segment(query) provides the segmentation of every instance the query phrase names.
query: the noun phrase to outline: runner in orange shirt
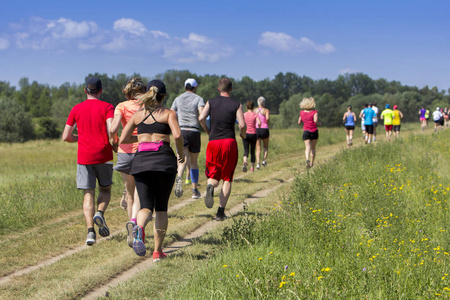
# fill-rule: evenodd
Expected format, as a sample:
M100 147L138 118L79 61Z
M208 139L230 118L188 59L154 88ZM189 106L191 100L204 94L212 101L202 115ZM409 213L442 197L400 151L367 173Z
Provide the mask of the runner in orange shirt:
M128 234L127 239L128 244L131 248L133 245L133 240L132 231L137 222L136 221L137 214L140 209L140 203L137 192L135 188L135 182L134 178L130 173L132 162L138 147L138 143L134 143L130 144L119 144L117 152L117 164L113 169L120 172L125 186L125 195L129 220L126 224ZM123 93L128 100L118 104L115 110L113 122L110 131L114 134L116 143L117 143L118 139L117 135L120 123L123 129L124 128L133 115L142 106L137 103L138 100L135 97L146 92L146 87L141 79L136 77L131 79L123 89ZM133 135L137 135L137 130L135 129Z

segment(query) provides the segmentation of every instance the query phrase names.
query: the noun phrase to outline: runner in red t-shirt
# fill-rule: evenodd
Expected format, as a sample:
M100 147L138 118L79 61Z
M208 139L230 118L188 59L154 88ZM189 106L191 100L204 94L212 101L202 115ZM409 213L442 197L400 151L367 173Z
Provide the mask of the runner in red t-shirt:
M219 186L219 181L223 180L222 190L220 194L220 201L215 220L222 221L226 219L224 210L230 196L233 177L238 158L238 152L234 129L236 120L238 121L242 139L246 137L246 125L242 109L242 105L236 100L230 97L232 90L232 82L227 78L223 78L219 80L218 88L220 96L209 100L198 118L203 128L209 135L209 141L206 152L206 168L205 173L208 178L206 191L205 204L208 208L212 208L214 203L213 195L215 187ZM211 126L211 131L207 126L206 119L210 114Z
M72 143L78 142L77 177L77 189L84 189L84 197L83 210L87 225L88 231L86 242L87 245L93 245L96 241L96 234L94 228L94 222L99 228L99 234L104 237L109 235L109 229L106 224L105 219L103 215L110 201L113 169L112 168L113 153L111 144L112 136L109 131L114 114L114 106L98 99L102 93L102 84L99 78L93 77L89 77L86 81L85 93L88 99L73 107L69 115L62 137L64 141ZM95 214L95 197L96 179L99 183L99 193L97 201L97 211ZM76 125L78 135L73 134Z

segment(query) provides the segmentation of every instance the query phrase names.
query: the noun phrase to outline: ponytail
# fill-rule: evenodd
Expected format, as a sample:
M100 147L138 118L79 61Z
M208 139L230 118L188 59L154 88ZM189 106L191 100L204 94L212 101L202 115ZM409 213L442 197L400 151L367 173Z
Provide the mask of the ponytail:
M139 95L145 93L146 88L141 78L136 77L132 77L122 91L126 98L130 100L131 99L135 99L137 95Z
M145 110L150 111L154 110L154 108L164 100L165 94L160 94L158 93L159 89L155 86L151 86L147 92L147 93L137 96L138 102L138 104L143 105L145 109Z

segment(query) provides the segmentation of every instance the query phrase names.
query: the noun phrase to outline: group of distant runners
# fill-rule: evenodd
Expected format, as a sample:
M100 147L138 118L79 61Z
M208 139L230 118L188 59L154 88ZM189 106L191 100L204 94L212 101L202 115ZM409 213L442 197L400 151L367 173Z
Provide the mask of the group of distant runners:
M445 127L449 127L450 125L450 119L449 121L450 113L450 107L448 108L442 108L436 107L436 110L431 114L433 119L434 125L434 132L441 130ZM423 108L419 111L419 115L421 124L421 129L424 130L426 129L424 128L428 128L428 121L430 117L430 111L424 107L421 107Z
M225 209L230 195L234 173L238 160L238 150L235 134L235 124L238 123L245 150L243 172L247 171L247 160L250 152L251 170L257 169L267 165L270 111L265 107L265 101L263 97L258 98L258 108L254 109L252 100L247 103L247 111L244 115L241 103L231 97L233 83L227 78L221 78L218 84L219 96L206 102L196 94L197 81L191 77L185 81L185 92L175 99L170 110L162 106L166 93L165 84L159 80L152 80L147 85L139 78L132 78L123 89L126 101L119 103L116 107L99 99L103 91L101 79L89 76L86 81L85 92L87 99L71 109L62 137L65 142L78 142L77 177L77 188L84 191L83 210L87 227L86 244L90 246L96 243L96 234L94 224L98 226L98 233L105 238L110 234L104 215L110 201L113 170L120 172L125 188L121 206L127 209L129 220L126 224L128 245L133 248L137 255L142 256L146 255L145 238L145 229L155 213L153 233L155 245L153 255L154 261L159 261L167 256L161 249L168 225L168 202L172 189L178 198L183 195L182 176L187 167L190 173L187 182L192 183L192 198L197 199L202 195L198 189L199 171L197 160L201 149L200 126L210 136L206 151L206 164L205 173L207 177L205 204L210 209L214 204L214 189L223 181L219 199L219 206L214 219L218 221L226 220ZM95 191L97 180L99 185L97 204L95 206ZM170 134L175 140L175 153L170 146ZM113 168L113 151L117 152L117 164ZM260 164L261 147L263 150L263 160ZM120 137L118 135L120 124L123 128Z
M361 127L364 139L366 144L369 144L377 140L378 115L379 111L376 101L373 103L365 104L359 115L361 122ZM401 121L403 117L403 113L398 109L398 105L394 105L392 110L390 104L386 104L385 109L381 112L380 117L383 122L385 128L387 141L391 141L392 135L399 138L401 126ZM346 113L344 113L343 121L347 132L347 139L348 147L352 146L353 133L354 127L355 129L356 116L354 112L352 112L352 106L349 105Z

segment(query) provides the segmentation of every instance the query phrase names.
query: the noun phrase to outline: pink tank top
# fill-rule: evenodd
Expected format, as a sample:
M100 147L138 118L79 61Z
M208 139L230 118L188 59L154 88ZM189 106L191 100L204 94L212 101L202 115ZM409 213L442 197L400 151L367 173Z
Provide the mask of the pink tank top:
M244 113L244 118L247 126L247 130L246 133L249 134L256 134L257 118L257 114L251 111L246 111L248 112Z
M303 128L304 131L314 132L317 131L317 125L314 121L314 116L317 112L317 110L313 110L309 112L302 111L300 112L300 116L303 123L304 123Z
M258 118L259 118L261 123L259 127L257 128L261 128L268 129L268 125L267 120L265 115L261 113L262 108L258 108Z

